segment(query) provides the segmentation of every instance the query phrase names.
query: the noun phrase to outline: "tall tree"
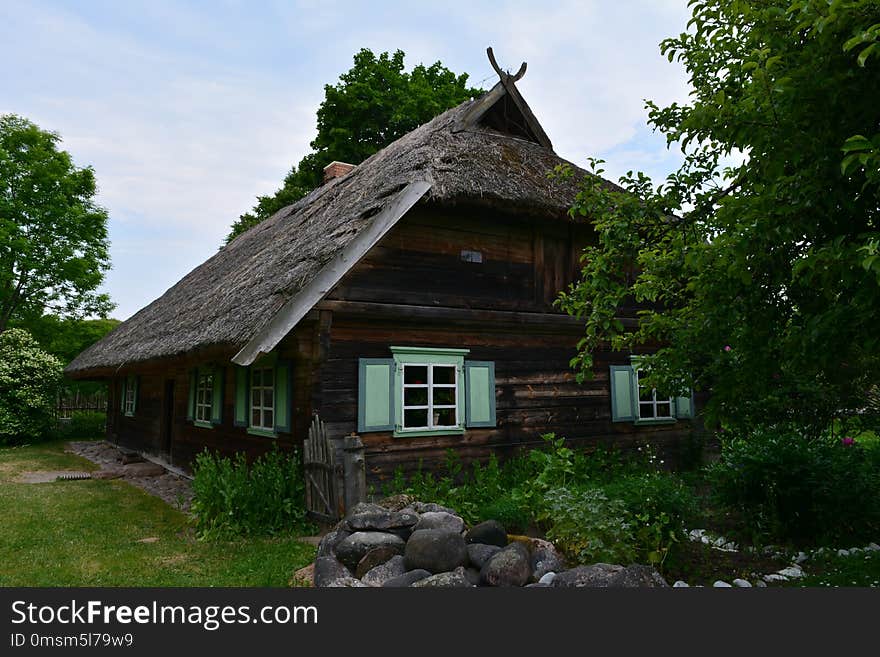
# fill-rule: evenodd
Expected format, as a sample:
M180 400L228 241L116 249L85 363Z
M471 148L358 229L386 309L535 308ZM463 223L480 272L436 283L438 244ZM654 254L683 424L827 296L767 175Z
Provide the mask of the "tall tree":
M660 108L649 102L649 124L686 149L684 164L657 191L642 174L622 179L626 194L614 191L590 176L572 211L594 219L599 244L586 252L581 280L560 296L560 307L587 320L575 365L584 376L592 369L592 352L606 344L635 351L658 349L647 361L654 384L673 393L691 385L711 392L706 418L736 425L788 421L817 432L838 412L862 407L880 364L880 225L880 176L878 170L880 87L880 4L875 0L762 0L758 2L693 0L688 31L661 44L663 53L686 66L694 90L689 103ZM615 316L631 300L648 304L635 331L627 331Z
M260 196L251 212L241 215L226 239L227 243L246 230L267 218L280 209L295 202L322 183L323 167L333 161L357 164L403 135L442 112L480 94L481 90L467 87L468 74L457 75L438 62L427 67L420 63L410 73L404 70L404 53L398 49L393 55L385 52L377 56L368 49L361 49L354 57L354 66L334 85L325 85L325 98L317 112L318 135L310 144L313 151L304 157L285 177L282 187L270 196Z
M60 137L17 115L2 115L0 119L0 332L4 331L12 317L41 316L46 311L66 316L90 314L104 315L113 307L107 295L96 292L109 266L106 211L95 203L96 185L93 169L75 167L68 152L58 149Z

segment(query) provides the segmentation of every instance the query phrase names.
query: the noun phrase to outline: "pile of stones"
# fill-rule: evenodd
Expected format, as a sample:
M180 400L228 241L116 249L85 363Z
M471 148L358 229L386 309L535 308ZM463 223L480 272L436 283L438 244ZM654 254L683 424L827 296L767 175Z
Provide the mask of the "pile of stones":
M491 520L469 527L454 510L431 503L422 503L404 494L373 503L359 504L320 541L314 568L314 585L318 587L596 587L619 586L669 586L652 567L602 564L566 569L564 559L551 543L542 539L508 535L500 522Z

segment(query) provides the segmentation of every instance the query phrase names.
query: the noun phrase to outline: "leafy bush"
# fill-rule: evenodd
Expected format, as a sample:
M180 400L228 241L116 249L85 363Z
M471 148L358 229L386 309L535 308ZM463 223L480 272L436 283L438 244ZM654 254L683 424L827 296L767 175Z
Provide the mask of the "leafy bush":
M575 490L562 487L551 489L545 496L545 510L540 515L540 519L549 521L549 528L546 533L548 539L554 542L571 561L584 564L600 562L617 563L631 563L636 554L631 526L627 519L627 511L622 501L611 499L600 489Z
M91 439L100 438L104 436L106 430L107 412L85 411L74 411L69 420L59 422L57 433L61 437L68 440L83 439Z
M196 457L193 485L194 498L192 508L195 515L198 533L203 538L229 538L238 536L269 535L306 532L311 529L306 517L304 498L305 489L301 463L297 451L282 452L276 447L248 465L244 453L238 453L230 459L205 450Z
M719 502L742 513L756 531L781 539L835 544L845 540L873 539L880 528L880 450L866 449L849 437L805 439L794 430L783 427L772 427L728 439L723 446L721 460L710 469L710 476Z
M54 409L62 375L62 365L58 359L39 348L38 344L28 332L21 329L8 329L0 334L0 445L11 445L44 439L50 436L54 420Z

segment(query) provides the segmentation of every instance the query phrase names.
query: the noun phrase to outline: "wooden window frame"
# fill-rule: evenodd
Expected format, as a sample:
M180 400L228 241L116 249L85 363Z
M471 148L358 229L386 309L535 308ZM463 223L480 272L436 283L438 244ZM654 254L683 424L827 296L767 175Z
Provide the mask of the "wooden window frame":
M465 432L465 413L462 405L465 401L464 378L464 357L471 351L467 349L392 346L391 351L394 357L394 369L393 376L395 412L394 437L409 437L443 435L459 435ZM404 392L407 388L404 383L404 369L408 366L420 366L427 367L428 383L424 384L428 392L428 405L405 406ZM447 388L455 386L455 399L456 425L433 425L433 412L436 407L433 403L433 388ZM404 408L411 409L417 406L427 407L428 419L428 426L412 427L404 427ZM454 367L454 384L433 384L433 370L431 366ZM437 405L449 408L450 404Z
M274 365L251 366L249 373L248 399L248 429L262 434L269 433L274 435L276 414L275 401L275 380L276 374ZM270 391L271 406L264 406L264 394L266 390ZM261 372L261 386L253 385L256 372ZM271 413L272 420L268 427L265 423L267 411ZM259 389L259 405L254 405L254 393ZM259 413L259 424L253 423L254 411ZM269 373L270 386L265 384L265 372Z
M428 363L409 362L400 364L402 368L400 389L401 405L400 432L425 431L429 432L456 430L461 428L461 400L459 392L460 367L454 363ZM427 425L407 427L405 423L407 410L427 410ZM426 376L425 384L406 384L406 369L410 367L426 367ZM425 389L427 393L425 405L406 405L406 393L407 389ZM444 425L434 424L434 409L442 410L452 408L455 412L455 419L453 425ZM453 369L453 384L440 384L434 383L434 367ZM434 393L435 389L454 390L455 404L434 404Z
M214 375L213 371L205 371L199 370L196 377L194 420L196 423L211 426L213 414L214 379Z
M133 417L136 409L136 384L134 376L126 376L123 382L123 414L127 417Z

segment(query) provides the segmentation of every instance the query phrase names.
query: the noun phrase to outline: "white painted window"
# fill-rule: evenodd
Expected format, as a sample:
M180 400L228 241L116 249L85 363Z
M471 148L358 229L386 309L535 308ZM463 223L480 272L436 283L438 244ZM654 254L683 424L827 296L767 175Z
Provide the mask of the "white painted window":
M130 376L125 379L124 398L124 411L125 415L130 416L134 415L136 400L136 380L134 376Z
M459 427L458 368L455 364L433 364L403 363L402 409L401 430L420 430L453 429Z
M642 420L665 419L670 419L674 418L673 398L658 395L656 388L650 388L642 384L642 380L647 373L637 369L635 371L638 381L638 419Z
M214 378L212 373L206 373L200 372L197 380L195 418L197 421L210 422L212 419L212 410Z
M251 384L250 388L251 402L250 406L251 418L250 428L274 431L275 424L274 399L275 390L274 388L275 372L273 367L253 367L251 371Z

